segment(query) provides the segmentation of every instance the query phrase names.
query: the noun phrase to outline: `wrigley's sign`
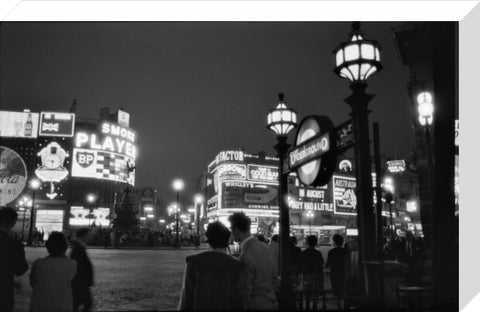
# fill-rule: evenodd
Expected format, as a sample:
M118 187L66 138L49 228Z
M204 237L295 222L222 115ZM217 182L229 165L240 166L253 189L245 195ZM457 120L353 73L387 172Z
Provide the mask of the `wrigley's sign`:
M307 163L313 159L319 157L330 150L329 134L325 132L325 134L313 137L304 143L300 145L296 146L296 148L289 153L289 168L295 168L301 166Z

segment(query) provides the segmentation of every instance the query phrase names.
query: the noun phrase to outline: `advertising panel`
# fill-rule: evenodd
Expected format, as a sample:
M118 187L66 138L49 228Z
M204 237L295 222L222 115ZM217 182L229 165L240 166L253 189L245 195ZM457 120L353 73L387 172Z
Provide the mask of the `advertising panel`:
M32 138L36 138L38 133L39 115L38 113L26 112L22 112L0 111L0 137Z
M109 122L101 122L98 132L79 131L75 134L74 145L74 151L72 169L72 176L102 179L128 183L134 185L135 178L136 140L136 132L128 128Z
M7 205L13 201L21 194L25 187L27 179L27 168L21 156L11 149L0 145L0 206Z
M253 165L249 164L248 166L247 164L247 179L251 181L264 182L277 182L278 184L278 167L267 166Z
M47 239L49 234L53 231L63 231L63 222L64 210L53 210L41 209L37 211L35 222L35 227L40 231L45 233L44 239Z
M237 164L226 164L218 166L217 170L218 174L218 178L221 180L245 180L246 178L246 167L245 165Z
M135 176L134 172L128 173L128 166L132 166L132 159L123 155L109 152L99 151L88 149L84 149L74 148L72 162L72 176L111 180L119 182L127 182L132 185L134 185Z
M68 137L73 137L74 133L75 118L75 114L71 113L41 112L40 117L39 136L45 136Z
M91 210L87 208L80 206L72 206L70 209L70 213L69 224L72 226L93 226L91 225L100 226L104 226L108 227L110 224L109 213L110 215L110 208L96 208Z
M129 127L130 115L130 114L124 111L119 109L117 113L117 121L120 126L127 127L127 128Z
M277 193L278 187L275 185L270 185L248 182L227 181L221 183L222 190L221 194L222 208L238 208L261 209L278 210Z
M289 202L290 209L295 210L309 210L318 211L324 213L333 213L334 211L331 189L332 187L330 182L328 185L321 187L295 187L290 191L293 196Z
M332 180L333 182L334 211L335 214L354 215L356 214L356 210L357 200L355 192L356 185L356 181L354 177L349 177L333 176Z

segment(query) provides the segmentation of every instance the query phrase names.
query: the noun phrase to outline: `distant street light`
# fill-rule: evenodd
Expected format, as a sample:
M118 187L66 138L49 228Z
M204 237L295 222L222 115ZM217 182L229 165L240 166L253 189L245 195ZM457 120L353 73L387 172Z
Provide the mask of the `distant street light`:
M312 235L312 228L311 230L312 225L312 221L314 217L314 213L313 210L309 210L306 212L306 216L309 220L309 235Z
M196 205L195 217L196 225L196 231L195 246L198 248L200 244L200 210L202 205L204 201L204 199L203 195L199 194L197 194L194 196L194 200Z
M179 231L179 220L180 200L180 193L184 188L184 184L183 180L179 179L175 179L172 184L173 188L176 192L176 197L178 206L176 210L176 235L174 244L174 248L180 248Z
M279 160L278 166L279 174L278 201L280 213L280 266L281 277L280 298L282 299L280 303L280 309L285 310L289 310L294 307L293 296L293 290L289 270L289 265L290 261L289 256L289 209L287 201L287 188L288 190L287 178L288 174L284 172L283 164L288 150L290 146L287 142L288 133L297 126L297 115L295 111L286 107L284 100L284 94L280 92L278 102L275 109L269 111L267 118L267 128L276 134L277 143L274 147L277 153Z
M23 211L22 230L21 239L23 243L24 236L25 224L25 219L26 215L27 207L31 209L32 205L32 201L29 197L25 196L23 196L23 198L19 200L20 211Z
M87 217L89 220L89 226L91 226L92 225L91 220L96 218L93 214L94 205L96 202L98 198L98 195L95 193L88 193L86 196L86 200L88 205L89 213L87 216Z
M418 106L419 120L420 125L424 128L425 138L425 147L427 159L428 171L428 176L430 196L430 204L433 208L433 185L434 181L433 170L433 154L431 148L431 128L434 120L433 116L434 108L433 98L430 92L425 91L420 93L417 97Z
M32 237L33 229L35 222L34 218L35 214L35 200L36 190L40 189L41 183L41 182L38 178L34 178L30 180L30 189L32 189L32 206L30 210L30 216L29 233L27 242L27 246L32 246Z

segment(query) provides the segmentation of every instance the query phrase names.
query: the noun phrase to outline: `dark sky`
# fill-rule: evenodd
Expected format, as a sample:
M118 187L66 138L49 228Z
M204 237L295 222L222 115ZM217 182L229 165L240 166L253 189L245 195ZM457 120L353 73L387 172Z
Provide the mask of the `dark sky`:
M265 151L274 156L275 135L264 127L267 111L276 105L278 92L284 92L287 105L297 110L300 118L312 114L325 114L338 124L348 119L350 109L343 101L350 93L347 80L338 78L332 71L334 64L333 49L348 38L351 23L313 22L235 22L187 23L183 22L128 23L1 23L0 110L20 110L27 107L34 111L68 111L73 99L78 99L78 116L97 118L100 107L109 106L112 112L121 106L131 114L131 127L138 132L139 155L137 161L136 186L155 186L166 201L175 199L170 182L177 176L186 181L186 196L193 194L194 184L201 172L220 150L244 147L247 152ZM411 128L411 111L406 90L408 71L401 63L395 49L391 28L399 23L372 22L361 24L366 38L377 40L383 48L382 55L383 71L370 79L367 91L376 95L370 105L370 121L380 121L381 153L391 157L406 157L413 147L413 132Z

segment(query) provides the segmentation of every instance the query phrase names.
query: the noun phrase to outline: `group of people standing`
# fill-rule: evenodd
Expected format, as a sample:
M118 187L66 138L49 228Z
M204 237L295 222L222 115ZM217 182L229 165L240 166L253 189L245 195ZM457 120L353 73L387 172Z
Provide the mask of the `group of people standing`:
M90 311L92 303L90 288L93 284L93 268L86 251L86 243L89 238L89 229L79 229L76 234L76 238L69 257L66 256L68 245L67 239L62 232L51 232L45 244L49 255L46 257L35 260L31 268L29 281L32 289L30 305L30 311L48 312L61 311ZM17 220L17 213L13 208L5 207L0 210L0 303L1 311L13 311L14 303L14 276L20 276L28 271L28 265L25 258L24 245L11 235L11 231Z
M278 236L274 235L269 244L254 237L250 231L251 220L244 213L240 212L229 215L230 229L218 221L209 224L205 235L211 250L187 257L182 289L178 309L183 310L272 310L277 309L277 302L283 298L279 297L279 287L280 282ZM324 281L323 274L324 266L330 268L332 288L335 296L342 297L345 284L345 273L348 254L343 247L343 236L335 235L333 239L336 246L329 251L326 264L320 251L316 250L317 236L311 236L307 238L308 248L303 251L291 243L292 266L290 271L292 278L296 274L302 274L307 298L313 298L322 290ZM228 251L229 240L231 236L240 245L240 252L238 258L230 255ZM293 256L298 252L298 257Z

